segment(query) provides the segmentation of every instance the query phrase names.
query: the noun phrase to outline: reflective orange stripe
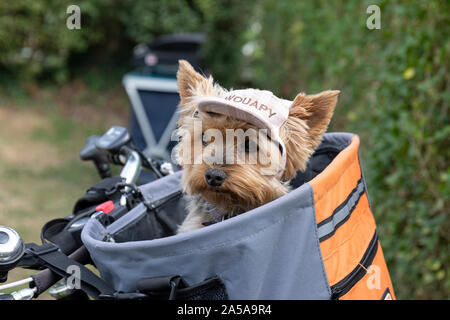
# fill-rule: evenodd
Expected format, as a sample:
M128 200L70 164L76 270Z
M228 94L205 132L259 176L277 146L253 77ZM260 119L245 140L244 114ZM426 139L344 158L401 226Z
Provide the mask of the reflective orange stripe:
M391 299L395 299L395 295L389 273L387 268L382 250L380 244L378 243L377 253L371 266L367 270L367 272L364 277L343 296L339 300L379 300L386 297L383 296L388 288Z
M354 269L359 262L366 251L372 237L376 228L375 222L372 214L369 208L367 196L364 194L360 199L349 219L341 227L337 229L334 235L330 238L320 243L325 268L330 285L333 285L341 280Z
M361 176L361 171L357 152L359 145L359 138L354 135L349 146L339 153L327 168L308 183L313 187L314 195L314 200L316 212L316 219L318 223L327 218L339 204L341 204L356 185Z

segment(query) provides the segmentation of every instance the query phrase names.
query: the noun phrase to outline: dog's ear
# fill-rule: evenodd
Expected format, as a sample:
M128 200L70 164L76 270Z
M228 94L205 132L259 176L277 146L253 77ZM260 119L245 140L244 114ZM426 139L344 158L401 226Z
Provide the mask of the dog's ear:
M198 83L207 80L203 76L196 72L192 66L185 60L179 60L179 68L177 74L177 79L180 97L181 100L179 105L183 105L187 103L192 95L194 90Z
M320 144L322 136L326 131L334 111L340 91L336 90L329 90L313 95L298 94L294 100L290 110L289 117L297 117L306 122L312 148L316 148Z
M323 135L326 131L334 111L340 91L336 90L328 90L314 95L298 94L294 100L290 109L288 118L282 127L281 135L286 146L287 156L286 170L283 176L283 180L291 180L295 175L297 170L305 170L309 158L315 149L321 142Z
M193 115L196 108L194 101L196 97L205 96L219 96L228 90L215 83L212 76L205 77L195 71L193 67L185 60L179 60L179 69L177 73L177 77L180 100L180 118L178 122L179 124L183 123L184 118L189 115Z

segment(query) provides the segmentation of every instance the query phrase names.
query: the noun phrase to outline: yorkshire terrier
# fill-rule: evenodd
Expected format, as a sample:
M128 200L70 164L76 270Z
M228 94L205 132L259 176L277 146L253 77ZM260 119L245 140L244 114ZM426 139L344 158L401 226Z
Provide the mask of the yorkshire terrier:
M293 101L278 98L269 91L253 89L235 90L228 91L214 82L212 77L205 77L195 71L187 61L180 60L177 78L180 97L179 111L180 115L177 133L179 141L172 154L175 161L183 167L182 184L183 189L188 196L188 214L176 233L185 233L254 209L286 194L290 191L289 183L296 175L297 171L304 171L315 148L319 145L332 117L339 93L337 90L328 90L314 95L298 94Z

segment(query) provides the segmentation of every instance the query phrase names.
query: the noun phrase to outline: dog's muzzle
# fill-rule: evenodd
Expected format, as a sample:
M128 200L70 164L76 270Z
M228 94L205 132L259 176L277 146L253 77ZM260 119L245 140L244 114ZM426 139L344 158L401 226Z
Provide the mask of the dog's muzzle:
M209 186L218 187L222 185L225 180L227 176L225 172L219 169L211 169L211 168L206 170L205 175L205 179Z

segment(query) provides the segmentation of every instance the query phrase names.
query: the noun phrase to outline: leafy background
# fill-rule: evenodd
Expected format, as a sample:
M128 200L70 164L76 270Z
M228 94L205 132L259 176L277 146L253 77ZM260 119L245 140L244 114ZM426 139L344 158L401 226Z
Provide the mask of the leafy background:
M78 185L84 169L92 177L95 171L75 165L77 154L87 133L100 132L105 125L104 121L90 121L94 115L103 114L112 123L123 122L127 115L128 102L120 83L122 75L128 70L133 46L141 42L150 42L158 35L174 32L200 31L209 34L204 49L209 70L222 85L235 88L251 86L270 90L290 100L299 92L315 93L327 89L340 89L341 94L330 130L356 132L362 140L360 155L381 240L398 299L448 299L450 295L449 259L450 151L449 96L450 2L444 0L424 1L349 1L339 0L298 1L276 0L245 1L229 0L34 0L0 1L0 110L19 110L19 115L41 114L48 123L29 134L32 139L62 147L59 153L73 156L65 169L45 171L34 178L51 179L58 175L73 187ZM81 9L81 30L67 30L66 25L66 7L76 3ZM366 26L367 6L377 4L381 10L381 30L369 30ZM0 220L12 217L7 197L0 198ZM17 190L26 187L10 172L23 172L16 168L0 178L15 183ZM80 195L73 191L64 204L72 203ZM0 137L10 141L15 133L9 131ZM95 182L94 178L84 177L85 184ZM66 150L70 140L74 145ZM75 174L69 169L76 168Z

